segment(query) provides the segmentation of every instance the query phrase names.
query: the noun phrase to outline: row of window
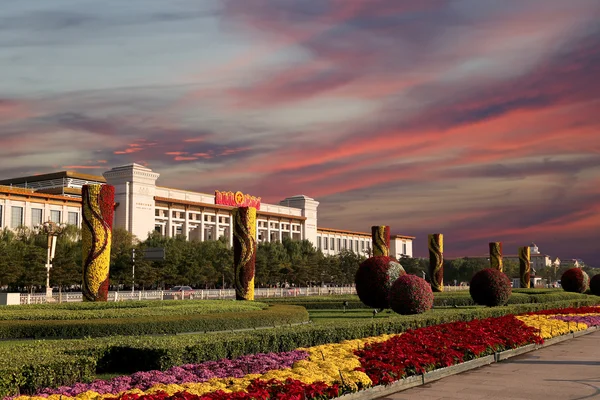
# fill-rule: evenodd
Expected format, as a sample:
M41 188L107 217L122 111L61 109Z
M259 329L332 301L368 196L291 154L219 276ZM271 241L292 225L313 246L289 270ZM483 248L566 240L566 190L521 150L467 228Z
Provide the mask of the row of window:
M24 216L24 207L18 206L11 206L8 225L6 223L3 219L4 212L3 205L0 205L0 227L4 227L7 226L11 228L16 228L25 225ZM44 223L43 209L35 208L30 208L31 224L32 227ZM56 223L62 223L62 212L59 210L50 210L49 220ZM74 225L78 226L79 220L79 213L75 212L68 212L67 219L67 223L70 225Z
M318 235L317 240L317 245L318 249L325 250L339 250L343 249L352 250L358 252L360 247L361 251L370 250L370 241L366 240L354 239L345 239L337 238L337 248L336 245L336 238L329 238L329 240ZM402 242L402 254L407 254L407 244Z
M360 251L370 250L370 242L368 241L356 239L345 239L337 238L337 247L336 244L336 238L324 238L318 235L317 240L317 245L318 249L327 250L339 250L343 249L352 250L358 252L360 247Z

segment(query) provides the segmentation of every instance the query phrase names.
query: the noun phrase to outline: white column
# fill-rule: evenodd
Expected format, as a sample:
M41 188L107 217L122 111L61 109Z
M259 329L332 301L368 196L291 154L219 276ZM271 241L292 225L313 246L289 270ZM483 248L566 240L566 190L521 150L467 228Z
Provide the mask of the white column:
M185 219L183 230L187 241L188 239L189 241L189 227L190 229L189 222L189 209L186 205L185 207L184 205Z
M270 242L271 242L271 221L269 217L267 215L267 241Z
M173 225L172 216L173 210L170 204L168 207L168 213L167 232L167 237L169 237L169 238L173 236Z
M204 210L201 210L200 213L201 217L200 228L200 241L205 241L205 220L204 222L205 217Z
M282 242L282 224L283 226L281 219L279 220L278 231L278 237L280 242Z
M61 223L68 223L68 209L66 205L64 205L62 206L61 217Z

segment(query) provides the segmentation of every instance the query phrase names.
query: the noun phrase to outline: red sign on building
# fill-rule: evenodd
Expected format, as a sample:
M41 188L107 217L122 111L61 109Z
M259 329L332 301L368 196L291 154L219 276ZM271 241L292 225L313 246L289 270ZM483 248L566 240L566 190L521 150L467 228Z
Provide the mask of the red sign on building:
M223 192L216 190L215 193L215 204L220 205L224 205L236 207L253 207L259 210L260 208L261 198L248 195L243 193L239 191L235 192Z

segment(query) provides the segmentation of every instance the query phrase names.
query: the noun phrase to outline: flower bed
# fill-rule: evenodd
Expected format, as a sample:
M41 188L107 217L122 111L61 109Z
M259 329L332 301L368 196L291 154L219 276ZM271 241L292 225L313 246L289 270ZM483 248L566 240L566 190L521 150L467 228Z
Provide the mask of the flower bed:
M55 400L72 398L87 399L159 400L166 399L276 399L331 398L381 384L388 384L406 377L457 364L498 352L531 344L542 343L544 339L600 325L600 307L583 307L558 310L549 310L516 316L508 316L442 324L408 331L402 334L382 336L298 349L291 352L260 354L228 360L176 367L163 372L155 371L137 373L130 376L54 389L46 389L31 397L20 396L18 400L35 398Z

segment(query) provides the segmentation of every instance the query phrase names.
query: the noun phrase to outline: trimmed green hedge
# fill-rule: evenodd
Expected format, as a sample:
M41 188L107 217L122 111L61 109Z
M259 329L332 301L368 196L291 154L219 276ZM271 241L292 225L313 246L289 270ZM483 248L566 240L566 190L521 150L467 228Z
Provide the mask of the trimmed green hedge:
M191 332L198 332L221 331L262 327L270 327L287 324L306 322L310 319L307 312L303 307L291 305L274 305L263 310L202 314L196 313L179 315L147 316L132 318L95 319L79 320L34 320L0 321L0 338L5 339L36 338L67 338L90 337L171 334Z
M0 308L0 320L79 320L125 318L149 316L159 317L171 315L183 315L249 311L265 309L269 306L265 303L250 301L218 300L196 300L162 301L151 300L149 301L107 302L90 302L55 304L7 306Z
M600 298L595 296L584 296L579 299L539 304L525 304L491 308L480 307L469 309L436 309L422 314L381 319L345 320L330 324L300 326L240 332L195 335L163 336L108 337L91 340L64 340L44 341L35 343L36 352L27 356L19 349L24 343L6 342L0 346L0 359L4 361L0 369L0 377L21 376L34 366L40 364L39 355L55 354L55 358L61 362L56 365L45 364L46 374L34 382L54 382L50 385L72 384L78 381L87 381L91 379L89 371L95 361L97 373L112 372L128 373L141 370L165 369L178 365L230 358L252 353L288 351L298 348L405 331L411 329L459 320L468 320L556 308L600 304ZM6 378L0 386L0 396L13 395L19 392L28 392L49 385L45 383L36 386L31 384L19 384L17 380ZM82 377L76 377L68 370L59 378L53 378L66 368L65 359L74 365L83 365ZM36 370L43 374L44 367Z
M302 306L309 310L326 309L344 309L344 302L347 302L346 309L367 309L369 308L360 301L356 295L345 295L343 296L301 297L278 299L264 299L263 302L273 304L290 304ZM521 304L542 303L583 299L585 295L577 293L569 293L559 289L515 289L513 292L507 304ZM467 307L476 305L472 299L468 291L458 291L456 292L450 292L434 293L434 308L445 307Z

